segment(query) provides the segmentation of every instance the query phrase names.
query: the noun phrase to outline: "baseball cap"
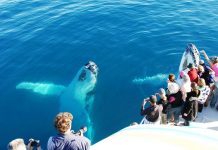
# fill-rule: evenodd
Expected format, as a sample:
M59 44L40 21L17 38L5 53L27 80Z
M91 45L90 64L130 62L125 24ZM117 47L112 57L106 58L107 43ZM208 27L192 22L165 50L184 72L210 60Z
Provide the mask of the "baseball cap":
M166 95L166 93L164 89L162 88L159 89L159 94L162 95Z
M191 63L188 64L190 65L186 66L189 68L193 68L195 66Z
M157 102L157 99L155 95L152 95L149 97L149 101L154 104L155 103Z

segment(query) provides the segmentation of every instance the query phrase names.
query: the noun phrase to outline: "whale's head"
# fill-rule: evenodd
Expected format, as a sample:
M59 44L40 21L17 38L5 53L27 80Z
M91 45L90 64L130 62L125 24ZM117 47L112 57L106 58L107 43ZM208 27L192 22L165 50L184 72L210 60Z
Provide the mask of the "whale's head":
M190 43L191 44L188 44L186 48L180 63L179 71L185 70L187 67L189 63L195 64L193 65L196 67L198 67L200 58L200 54L197 48L194 44Z
M69 89L75 89L73 90L76 97L81 97L81 95L86 96L88 92L89 93L93 91L97 82L98 70L99 70L97 64L92 61L87 61L89 62L84 65L83 65L74 78L69 87L71 88Z
M98 66L92 61L90 61L84 65L81 70L79 74L78 79L81 83L82 82L86 80L91 80L89 79L95 80L92 78L95 78L96 80L98 73Z

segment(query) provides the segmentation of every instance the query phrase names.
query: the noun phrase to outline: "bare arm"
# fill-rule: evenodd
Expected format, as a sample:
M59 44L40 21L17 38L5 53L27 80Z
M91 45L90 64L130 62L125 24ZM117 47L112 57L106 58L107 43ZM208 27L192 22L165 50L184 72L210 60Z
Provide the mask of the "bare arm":
M33 150L35 146L37 150L42 150L40 145L39 140L35 140L31 138L30 140L29 138L29 142L27 146L27 150Z
M144 109L145 104L146 104L149 99L150 98L145 98L147 99L144 99L141 106L141 110L140 114L143 115L147 114L146 113L146 109Z
M27 150L32 150L33 148L31 145L32 142L29 142L27 146Z
M185 101L187 96L187 92L186 94L185 90L183 86L181 87L182 97L183 101Z
M212 69L212 67L213 65L205 51L206 50L201 50L200 52L202 53L209 64Z

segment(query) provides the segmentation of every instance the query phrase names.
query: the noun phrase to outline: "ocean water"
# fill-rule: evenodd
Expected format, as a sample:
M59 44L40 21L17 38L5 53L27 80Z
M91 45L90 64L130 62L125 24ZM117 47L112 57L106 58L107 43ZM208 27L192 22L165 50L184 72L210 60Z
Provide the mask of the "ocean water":
M42 95L25 90L17 90L16 85L24 81L37 82L47 82L67 86L72 80L80 68L89 60L95 61L99 68L99 74L98 79L94 93L95 97L93 107L90 113L94 128L95 134L92 142L95 143L106 137L127 126L134 121L140 122L142 118L139 114L142 99L154 93L161 87L166 87L165 79L169 73L177 73L180 59L187 43L194 43L200 49L205 49L209 55L217 55L218 43L218 1L214 0L202 1L204 0L187 0L179 1L157 0L90 0L81 1L71 0L47 0L49 1L37 0L28 1L20 0L0 0L0 84L0 149L5 149L8 142L13 139L20 137L27 141L30 137L40 139L44 149L46 149L46 144L49 136L57 134L52 124L55 116L59 111L60 102L58 96Z

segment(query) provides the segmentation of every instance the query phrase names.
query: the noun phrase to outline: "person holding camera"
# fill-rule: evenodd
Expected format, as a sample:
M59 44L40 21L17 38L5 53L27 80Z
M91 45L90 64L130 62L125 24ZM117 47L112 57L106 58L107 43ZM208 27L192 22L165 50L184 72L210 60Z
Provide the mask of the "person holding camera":
M160 106L156 104L157 100L156 96L155 95L151 95L150 97L143 100L141 107L141 115L146 117L142 120L140 124L160 124L161 118L160 120L161 116L160 118L162 112L162 108L163 109L161 105ZM145 105L148 101L150 104L150 106L146 108L145 109Z
M36 140L31 138L30 140L29 138L29 142L27 146L27 150L33 150L34 146L37 150L41 150L40 141L41 140Z
M72 114L68 112L62 112L56 115L54 122L54 125L58 132L59 133L55 136L51 136L48 141L47 146L47 150L66 150L64 149L71 150L89 150L90 148L90 143L91 143L89 139L83 136L83 133L88 129L85 127L81 128L77 133L73 132L72 133L71 126L73 118Z
M161 119L161 124L167 124L167 112L168 114L170 107L171 109L171 106L169 102L167 97L166 92L163 88L160 88L158 93L154 94L160 97L159 101L156 103L160 106L161 105L163 109L162 108Z
M41 150L40 142L39 140L29 139L29 142L26 146L23 139L22 138L18 138L16 139L15 139L10 142L9 141L8 147L7 145L8 150L33 150L34 148L34 146L37 150Z

